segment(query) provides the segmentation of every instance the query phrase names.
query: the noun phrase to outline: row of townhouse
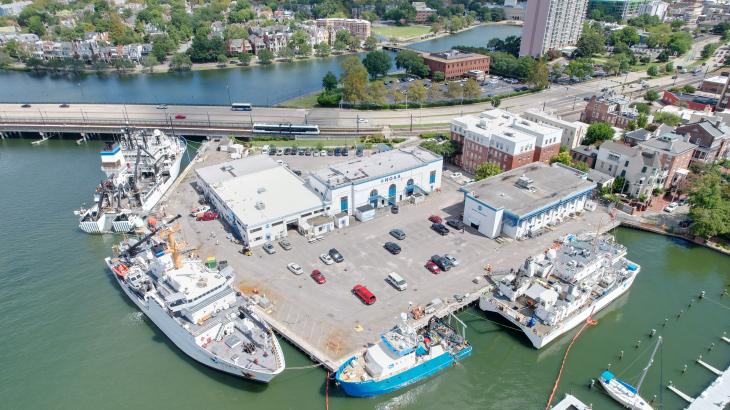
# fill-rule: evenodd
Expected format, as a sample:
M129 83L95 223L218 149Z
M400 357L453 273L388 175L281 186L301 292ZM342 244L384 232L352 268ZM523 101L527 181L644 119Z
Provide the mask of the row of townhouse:
M127 59L136 62L140 62L142 58L150 52L152 48L151 44L110 45L92 40L82 40L70 42L66 41L62 42L46 41L39 40L32 44L32 48L31 52L32 56L43 60L62 59L77 59L85 61L90 61L95 60L107 62L111 62L118 59Z
M286 25L276 25L265 27L254 27L249 30L250 35L246 38L232 38L227 41L227 51L230 57L244 52L256 54L263 49L267 49L277 54L284 48L287 47L293 32L290 26ZM328 31L313 24L301 24L296 27L302 30L309 36L309 44L313 47L319 44L329 42L330 39Z

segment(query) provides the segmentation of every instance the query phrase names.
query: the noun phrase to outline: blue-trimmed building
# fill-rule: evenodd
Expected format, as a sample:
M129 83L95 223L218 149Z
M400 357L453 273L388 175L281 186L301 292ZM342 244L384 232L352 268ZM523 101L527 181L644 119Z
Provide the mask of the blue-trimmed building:
M551 225L557 224L582 210L597 184L586 180L586 174L566 167L550 166L543 163L533 163L474 183L464 186L464 222L490 238L504 236L516 239L525 238Z
M310 174L308 181L310 187L325 201L331 204L330 214L345 213L350 215L357 214L360 209L372 209L397 204L403 201L416 200L441 187L441 178L443 163L442 157L419 147L400 148L363 157L358 157L329 165Z

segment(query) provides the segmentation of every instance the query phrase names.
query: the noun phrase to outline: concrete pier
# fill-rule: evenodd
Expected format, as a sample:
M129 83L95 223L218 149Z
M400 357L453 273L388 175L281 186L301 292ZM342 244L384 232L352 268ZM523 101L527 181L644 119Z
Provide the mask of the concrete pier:
M721 410L730 404L730 366L725 371L720 374L713 383L704 390L687 408L689 410L703 410L714 409Z
M716 375L722 375L722 371L721 371L716 368L705 362L700 359L698 359L697 362L698 363L709 370Z

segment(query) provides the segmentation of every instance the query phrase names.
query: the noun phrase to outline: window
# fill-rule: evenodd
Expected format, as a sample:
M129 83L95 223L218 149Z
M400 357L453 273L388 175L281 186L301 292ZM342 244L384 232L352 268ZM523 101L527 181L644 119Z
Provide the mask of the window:
M257 227L259 228L255 228L250 231L252 233L257 232L262 230L262 227Z
M436 172L435 170L430 172L429 181L430 184L434 184L436 181Z
M279 222L275 222L271 224L271 226L275 226L282 225L283 223L283 221L277 221Z
M644 166L641 171L641 173L646 173L647 169L647 168L648 167Z

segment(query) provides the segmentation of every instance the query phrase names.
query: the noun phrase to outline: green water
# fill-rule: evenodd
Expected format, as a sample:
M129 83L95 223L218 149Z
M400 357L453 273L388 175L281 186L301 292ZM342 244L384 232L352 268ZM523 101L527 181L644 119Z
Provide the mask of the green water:
M325 408L325 372L319 369L287 370L268 386L253 384L207 369L180 353L128 303L107 274L102 259L108 253L114 238L85 235L77 231L73 210L89 198L90 191L100 178L97 143L78 146L72 141L53 141L34 147L26 140L0 141L0 316L3 326L0 337L0 408L9 409L310 409ZM730 259L700 247L641 232L618 230L617 238L629 247L630 257L644 267L630 292L597 316L599 324L586 330L572 349L557 397L568 391L599 409L619 408L597 389L588 390L587 382L612 362L612 370L634 382L646 362L652 341L647 335L652 327L665 335L665 347L647 377L643 390L646 398L659 393L658 384L660 373L689 395L697 395L712 379L710 372L693 363L698 354L720 369L730 364L730 345L718 340L723 330L730 334L730 297L720 298L721 288L729 284ZM468 334L475 350L471 357L433 379L396 394L372 399L344 398L334 386L330 386L330 409L445 409L543 409L572 332L540 351L533 350L522 336L485 319L476 308L460 314L469 326ZM311 365L306 357L283 342L288 367ZM683 403L670 391L662 390L665 409L683 408ZM689 299L706 289L708 298L688 308ZM686 375L679 374L684 363L690 366ZM712 352L706 350L712 341L717 345ZM626 351L623 360L616 358L620 350ZM639 349L632 347L639 338L642 342ZM670 319L667 327L661 325L665 317ZM680 309L685 311L680 319L675 318Z

